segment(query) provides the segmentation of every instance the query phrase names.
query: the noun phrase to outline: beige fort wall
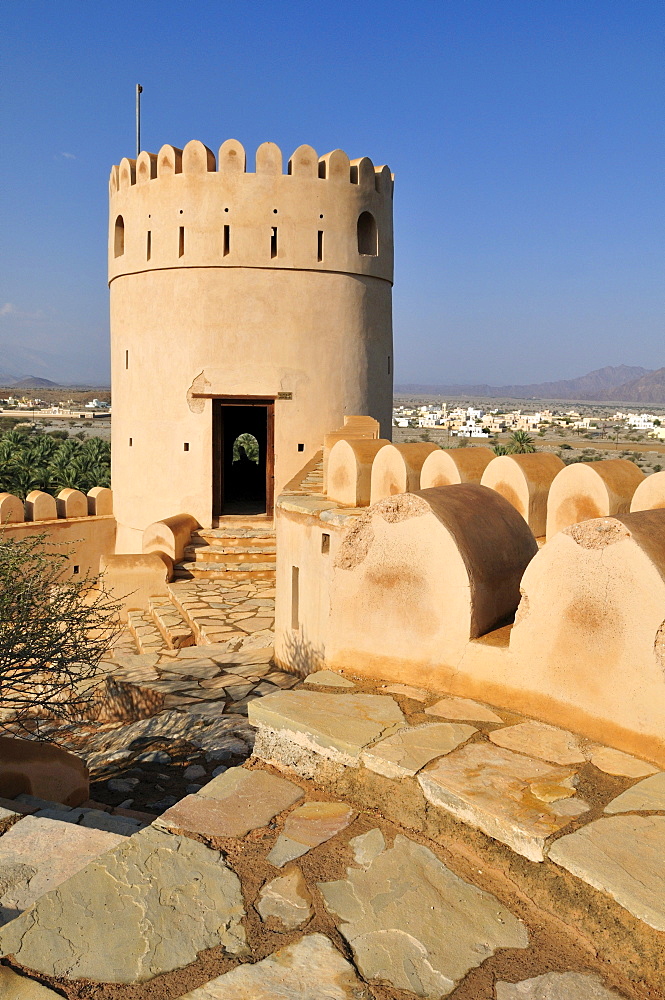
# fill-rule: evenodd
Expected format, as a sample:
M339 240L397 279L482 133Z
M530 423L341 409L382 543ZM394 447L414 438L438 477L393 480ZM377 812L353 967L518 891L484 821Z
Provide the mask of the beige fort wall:
M116 522L113 512L113 497L110 489L98 487L85 494L75 490L62 490L57 498L39 491L32 491L24 504L19 498L7 493L0 494L0 537L17 540L38 534L44 536L47 544L53 544L66 554L71 572L84 577L96 578L99 572L100 560L114 551L116 538Z
M308 146L294 152L285 174L278 146L265 142L257 151L255 172L246 171L244 149L234 140L223 144L218 159L196 140L180 151L168 146L113 168L110 187L109 263L114 421L112 472L118 530L118 552L140 552L143 529L154 522L184 511L206 527L212 519L212 398L244 396L275 400L275 489L276 495L348 414L370 413L389 434L392 402L392 179L388 168L375 168L367 158L353 162L340 150L321 158ZM359 252L358 225L361 214L369 212L376 223L375 255ZM277 247L272 242L272 229L277 228Z
M423 489L359 508L325 495L308 495L295 478L278 501L276 660L303 675L322 666L356 675L397 681L489 702L577 732L597 741L665 765L665 511L662 487L654 476L642 482L643 502L657 509L596 518L562 528L540 549L523 515L496 491L471 483ZM337 460L366 484L369 463L357 460L358 441L339 442L331 450L331 467Z

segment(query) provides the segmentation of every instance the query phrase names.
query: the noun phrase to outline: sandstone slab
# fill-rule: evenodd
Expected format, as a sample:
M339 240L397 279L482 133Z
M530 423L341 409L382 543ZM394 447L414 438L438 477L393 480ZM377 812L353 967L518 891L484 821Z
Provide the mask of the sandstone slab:
M294 868L283 875L275 878L265 884L260 890L256 908L263 921L271 917L280 922L285 929L291 930L301 926L310 919L312 914L311 899L304 877L298 868Z
M372 995L356 974L353 968L334 947L328 938L320 934L311 934L281 949L260 962L242 965L184 996L180 1000L325 1000L371 1000Z
M618 796L607 805L604 811L609 814L643 811L665 811L665 773L659 772L639 782Z
M321 670L310 674L305 678L304 683L310 685L329 686L343 688L354 688L355 684L341 675L332 671L326 670Z
M454 720L473 721L496 723L502 723L503 719L488 707L473 700L459 697L447 697L440 700L425 710L426 714L434 715Z
M597 747L589 757L591 763L604 772L614 775L629 777L644 777L657 773L659 769L645 761L609 747Z
M386 845L384 837L381 831L377 827L350 840L349 845L353 852L355 863L364 866L369 866L376 857L385 849Z
M387 692L397 694L423 703L429 696L429 692L424 689L400 683L383 685L383 689Z
M339 929L352 948L356 965L367 981L386 981L398 989L409 990L422 997L440 998L448 995L469 970L479 965L500 947L524 948L528 946L527 929L495 897L462 880L452 872L428 849L400 835L395 838L394 846L378 855L367 870L349 868L346 879L318 884L328 909L341 921Z
M246 955L245 933L241 922L244 910L239 878L227 867L220 854L192 840L147 828L85 867L66 882L40 898L34 906L0 930L0 955L12 954L21 965L36 972L69 979L88 978L95 982L139 983L190 964L201 950L221 945L232 955Z
M621 1000L620 995L605 988L599 978L594 975L571 972L559 973L552 972L513 984L499 981L495 984L496 1000Z
M362 752L361 759L368 769L390 778L400 778L414 775L433 759L449 753L467 740L479 730L469 725L450 723L431 723L402 729Z
M27 816L0 837L0 923L4 924L15 918L41 897L81 870L91 861L122 842L124 838L116 833L80 827L69 822L43 817Z
M549 856L553 861L594 887L610 896L636 917L657 930L665 931L665 816L643 816L626 815L604 817L558 840L550 847Z
M276 867L281 867L288 862L307 853L310 849L327 841L347 827L355 818L356 812L344 802L331 802L315 801L306 803L296 808L287 818L282 832L267 857L267 861Z
M366 694L332 694L297 690L279 692L253 701L249 707L249 720L253 725L277 733L291 743L348 766L358 766L361 751L370 744L390 735L405 724L404 716L392 697Z
M153 824L161 829L175 829L212 836L242 837L250 831L267 825L273 817L303 797L303 793L300 788L287 780L264 771L251 771L241 767L229 768L202 787L198 793L187 796L163 813Z
M584 763L586 757L578 737L567 731L539 722L530 721L497 730L490 734L490 740L497 745L513 751L561 765Z
M544 846L547 838L570 823L570 816L560 815L557 807L560 800L570 798L574 790L570 784L573 771L487 744L474 744L461 748L435 762L417 775L417 779L428 801L512 848L518 853L534 861L544 861ZM575 797L572 801L586 808L586 804Z
M60 995L45 987L35 981L24 976L20 976L8 967L0 967L0 997L4 1000L61 1000Z

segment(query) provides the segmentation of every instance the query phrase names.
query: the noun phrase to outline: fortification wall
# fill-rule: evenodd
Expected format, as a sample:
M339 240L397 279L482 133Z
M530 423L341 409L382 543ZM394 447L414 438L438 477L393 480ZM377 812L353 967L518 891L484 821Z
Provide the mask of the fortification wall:
M72 575L95 577L99 574L100 559L114 552L116 540L116 521L112 511L112 492L105 488L95 488L86 495L76 490L63 490L57 499L35 490L25 504L18 498L10 494L0 494L0 537L17 540L36 535L44 535L46 544L56 544L67 556ZM41 516L34 518L35 504Z
M119 552L138 552L146 525L179 512L188 512L204 527L212 523L213 399L235 397L275 400L274 473L276 494L319 449L326 433L341 424L347 414L370 413L390 433L392 394L392 179L387 168L375 169L368 159L350 162L340 150L319 159L310 147L300 147L290 159L289 173L282 173L281 152L270 142L258 148L255 174L246 172L244 149L232 140L221 147L219 164L200 142L189 143L182 152L166 146L157 155L142 153L136 162L125 160L112 171L109 250L114 426L112 464ZM373 221L368 230L362 224L368 212Z
M392 496L362 510L353 505L368 477L368 467L387 446L340 439L331 448L329 467L331 484L340 470L347 475L345 499L305 494L297 476L277 504L276 656L279 663L302 674L325 665L352 675L395 681L488 702L576 732L585 737L665 765L665 699L664 642L665 520L660 482L655 476L649 494L638 470L611 480L623 512L563 526L538 548L526 509L485 486L463 482ZM616 465L609 462L560 470L561 490L552 498L558 504L562 494L583 508L594 482L606 482ZM625 512L634 493L633 513ZM569 469L581 469L579 480Z

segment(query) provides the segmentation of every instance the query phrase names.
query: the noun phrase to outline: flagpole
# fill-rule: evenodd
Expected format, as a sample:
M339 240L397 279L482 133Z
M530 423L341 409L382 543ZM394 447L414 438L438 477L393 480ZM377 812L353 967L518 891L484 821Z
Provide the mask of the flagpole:
M136 157L138 158L140 151L140 95L143 90L142 85L138 84L136 86Z

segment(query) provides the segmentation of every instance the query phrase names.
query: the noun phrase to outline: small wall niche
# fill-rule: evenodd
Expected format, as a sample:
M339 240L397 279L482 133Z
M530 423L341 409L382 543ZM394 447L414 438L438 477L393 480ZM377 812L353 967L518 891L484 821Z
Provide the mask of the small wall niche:
M189 452L190 448L190 446L189 442L185 442L183 445L183 449L185 452Z
M321 540L321 553L325 555L330 552L330 533L323 533Z
M291 628L298 631L300 627L299 616L299 567L292 566L291 609Z

